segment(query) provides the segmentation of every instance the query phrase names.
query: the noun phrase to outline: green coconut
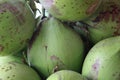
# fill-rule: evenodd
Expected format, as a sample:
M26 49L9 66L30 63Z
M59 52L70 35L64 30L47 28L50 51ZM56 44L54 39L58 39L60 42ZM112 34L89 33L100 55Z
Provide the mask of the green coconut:
M57 18L61 20L68 21L77 21L85 19L92 15L97 9L102 1L103 0L39 0L45 9L52 15Z
M46 79L48 80L88 80L80 74L74 71L68 70L62 70L60 71L59 71L51 75Z
M36 71L34 70L28 66L27 65L14 62L7 62L9 63L0 64L0 79L3 80L41 80L41 79L37 73L38 72L34 72Z
M91 49L86 57L84 62L82 71L82 75L86 77L90 80L119 80L120 78L120 43L119 45L120 41L120 36L115 36L117 37L113 37L105 39L99 42Z
M24 53L23 55L23 51L20 51L19 53L12 55L0 56L0 64L2 64L11 62L24 63L22 64L26 63L25 64L27 63L27 59L26 58Z
M68 69L73 70L79 72L80 72L81 69L84 56L84 50L83 41L82 41L80 36L69 27L58 20L52 17L41 22L40 28L37 33L39 33L33 36L36 36L35 40L33 42L31 47L30 48L28 55L28 59L30 63L30 65L36 68L43 76L47 77L51 74L59 70L64 69Z
M22 49L26 46L27 46L28 42L32 35L34 30L35 24L35 22L33 13L28 5L25 0L0 0L0 26L1 24L0 29L0 56L17 53L19 51Z
M11 55L7 56L0 56L0 64L2 64L6 63L13 62L13 61L19 63L23 63L23 59L20 57L15 56Z
M120 35L120 4L117 3L120 3L120 1L118 0L105 0L101 7L100 6L99 11L94 14L91 18L85 20L83 21L89 25L89 26L88 28L90 40L95 44L95 43L99 42L99 41L109 37Z

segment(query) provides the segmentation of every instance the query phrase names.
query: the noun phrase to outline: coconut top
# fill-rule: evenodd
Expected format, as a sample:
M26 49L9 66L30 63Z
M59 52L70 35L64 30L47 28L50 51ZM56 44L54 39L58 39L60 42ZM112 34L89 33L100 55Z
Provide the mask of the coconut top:
M80 74L74 71L68 70L62 70L60 71L59 71L55 73L50 76L49 76L47 80L88 80Z

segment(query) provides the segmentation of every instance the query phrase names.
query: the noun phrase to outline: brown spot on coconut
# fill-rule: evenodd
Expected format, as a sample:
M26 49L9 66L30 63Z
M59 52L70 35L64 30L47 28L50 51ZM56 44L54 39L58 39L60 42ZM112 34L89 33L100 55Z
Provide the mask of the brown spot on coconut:
M99 0L95 0L97 1L90 5L90 7L86 10L86 14L89 15L94 13L96 9L96 8L99 4Z
M53 16L61 20L68 21L72 21L70 22L77 21L78 21L86 19L92 15L97 9L101 3L103 1L101 0L88 0L90 1L86 0L40 0L41 3L46 10Z
M4 48L1 44L0 47L0 52L3 51Z
M90 18L83 21L85 23L88 25L89 25L88 28L89 36L89 40L94 44L100 41L101 40L111 37L120 35L120 5L118 4L119 0L116 0L116 2L114 1L105 1L96 13L93 14L95 15L90 17Z
M42 23L41 27L39 31L39 35L37 35L37 36L30 47L29 53L28 56L29 61L31 65L32 66L36 68L44 77L47 77L55 71L57 70L66 69L71 69L75 71L80 72L82 65L82 63L84 55L84 45L82 40L81 39L81 38L76 32L66 25L65 25L59 20L53 17L50 17L50 18L42 22L40 23ZM39 61L42 61L40 64ZM79 60L79 62L76 61ZM56 67L57 65L57 69Z
M119 59L120 61L120 45L118 44L120 41L120 36L115 36L117 37L113 37L105 39L99 42L91 48L91 49L88 53L88 54L85 59L83 64L82 75L87 77L88 79L93 80L118 80L120 71L120 69L119 71L120 65L117 64L120 64ZM115 74L116 72L119 74ZM90 66L92 67L89 67ZM114 78L113 76L114 75Z
M22 40L26 41L24 40L29 39L31 38L34 31L35 25L35 19L33 14L30 8L27 4L26 1L22 0L13 0L15 1L9 0L3 0L1 1L0 2L0 14L1 12L0 17L0 25L3 25L0 28L0 36L4 36L5 37L0 37L0 44L3 45L4 45L4 49L1 51L0 52L0 57L1 55L4 56L2 55L14 54L21 50L25 47L27 46L28 42L29 41L22 43L24 44L20 44Z

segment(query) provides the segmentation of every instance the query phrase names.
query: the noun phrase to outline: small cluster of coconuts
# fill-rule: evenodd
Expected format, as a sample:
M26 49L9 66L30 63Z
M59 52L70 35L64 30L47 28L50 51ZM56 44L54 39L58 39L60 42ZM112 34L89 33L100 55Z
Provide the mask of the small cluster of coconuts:
M61 0L1 0L0 3L0 80L119 80L120 78L120 20L120 1L118 0ZM38 12L41 12L38 18L35 17L37 10L36 3L41 5L43 9ZM45 16L46 13L50 15Z

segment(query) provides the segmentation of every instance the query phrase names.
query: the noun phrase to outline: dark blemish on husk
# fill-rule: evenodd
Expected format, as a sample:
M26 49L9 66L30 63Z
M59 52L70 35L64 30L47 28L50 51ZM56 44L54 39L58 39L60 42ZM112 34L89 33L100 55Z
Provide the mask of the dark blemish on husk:
M90 5L90 7L86 10L86 14L89 15L93 13L94 13L94 10L95 12L97 5L98 7L99 1L100 0L95 0L97 1Z
M120 80L120 72L117 72L113 73L112 77L113 76L115 80Z
M6 11L7 10L1 9L0 10L0 14L4 14Z
M59 16L60 15L61 15L63 14L59 12L61 11L54 5L53 4L51 8L52 12L53 13Z
M14 77L15 77L15 75L11 75Z
M118 24L116 28L115 26L115 32L114 30L113 36L115 36L120 35L120 23L118 23L119 25Z
M30 39L25 39L27 40L20 40L20 44L24 44L29 42Z
M98 75L98 74L100 66L100 60L98 58L92 66L93 73L94 71L97 79Z
M0 47L0 52L4 50L4 48L1 44Z
M4 72L10 71L12 68L12 66L10 66L4 70L6 71Z
M29 38L24 41L28 43L30 40L30 38Z
M51 60L59 60L59 58L57 56L53 55L51 56Z
M45 45L45 50L47 51L48 46Z
M56 64L56 65L53 70L53 71L57 71L61 69L65 68L65 65L61 59L60 61L60 58L54 55L53 55L49 58L53 61L52 62Z
M3 43L5 40L6 39L2 39Z
M8 10L9 11L15 16L21 26L24 22L25 24L25 21L23 13L18 10L18 7L6 2L1 4L0 5L0 9L3 9L1 10L0 11L1 14L7 11ZM22 7L20 6L21 4L23 8L24 7L22 1L21 3L19 2L18 6Z
M55 1L55 5L56 4L59 2Z
M8 79L11 77L7 76L7 80Z
M61 9L64 9L66 6L64 3L61 7Z
M92 21L93 23L96 22L99 24L99 22L103 21L103 19L106 23L107 22L111 19L113 22L116 22L117 26L113 26L112 29L114 29L113 36L120 35L120 10L119 6L115 5L117 4L112 4L112 5L107 7L108 9L109 7L109 9L101 11L96 18Z
M11 38L10 42L14 42L13 38L12 40Z
M57 64L53 69L52 73L53 72L54 73L58 71L59 70L59 66Z
M116 21L117 19L120 20L120 19L117 18L120 17L120 13L119 15L120 11L120 8L116 5L112 4L114 5L112 5L106 8L111 8L106 10L101 11L98 15L93 21L94 22L99 22L104 20L104 21L108 22L110 19L111 17L112 19L112 21Z
M75 7L70 7L73 9Z
M3 70L6 68L1 68Z
M85 4L89 5L89 1L86 0L85 3Z
M81 14L80 10L79 12L76 13Z
M5 72L9 71L9 69L6 69Z
M11 27L8 29L12 31L13 28Z
M116 30L114 31L113 36L115 36L120 35L120 16L119 14L117 21L116 20L117 26L113 28Z
M12 66L9 66L9 69L12 69Z
M5 17L8 19L9 17L10 16Z
M99 63L96 63L92 65L93 70L97 72L95 73L98 73Z
M63 6L64 7L66 7L65 3Z
M15 66L17 65L13 62L10 62L8 63L14 66Z
M116 74L113 74L113 78L115 75Z
M20 44L24 44L24 42L26 41L22 40L21 39Z

